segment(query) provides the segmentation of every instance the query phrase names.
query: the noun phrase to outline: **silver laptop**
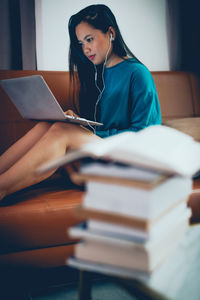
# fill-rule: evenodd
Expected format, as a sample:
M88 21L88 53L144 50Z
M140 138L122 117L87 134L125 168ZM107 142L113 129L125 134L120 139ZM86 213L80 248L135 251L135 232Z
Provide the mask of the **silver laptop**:
M60 121L68 122L94 126L95 125L99 126L104 124L97 122L93 121L82 118L66 115L59 104L42 76L38 75L29 76L17 78L2 80L0 82L2 86L23 118L35 120L39 120Z

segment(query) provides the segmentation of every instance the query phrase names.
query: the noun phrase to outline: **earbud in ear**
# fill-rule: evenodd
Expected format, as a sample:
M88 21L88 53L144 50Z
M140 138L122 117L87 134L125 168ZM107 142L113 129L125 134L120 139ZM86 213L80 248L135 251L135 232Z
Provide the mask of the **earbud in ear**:
M114 39L112 33L110 35L110 41L114 41Z

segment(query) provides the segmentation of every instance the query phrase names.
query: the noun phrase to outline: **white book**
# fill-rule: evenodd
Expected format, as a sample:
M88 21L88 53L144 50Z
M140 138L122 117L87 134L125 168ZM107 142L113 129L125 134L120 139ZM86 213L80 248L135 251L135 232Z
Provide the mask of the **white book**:
M145 189L138 186L127 186L125 184L116 184L108 182L88 181L86 184L86 192L84 196L83 203L84 207L122 214L129 216L134 216L138 218L153 219L157 217L171 207L182 200L187 198L191 194L192 188L192 182L191 178L176 176L172 176L161 182L160 184L153 186L153 188Z
M152 272L175 248L179 243L182 239L186 231L188 224L187 220L178 223L168 234L163 236L163 237L159 242L149 243L144 246L133 244L127 243L123 243L113 244L113 241L96 241L87 239L83 242L76 245L75 250L75 256L79 259L93 262L106 264L124 268L132 269L147 272Z
M153 125L142 130L136 133L134 132L125 132L103 139L86 144L78 150L73 151L58 159L52 161L42 166L38 171L39 173L43 173L59 167L73 161L84 157L101 158L109 159L120 162L132 165L151 169L171 174L177 174L184 176L190 177L200 169L200 144L197 142L190 136L172 128L162 125Z
M122 245L123 246L133 246L146 249L151 249L157 245L163 239L180 223L184 222L189 223L190 210L187 207L176 219L172 219L166 231L161 228L161 234L157 235L156 238L152 239L145 240L134 236L133 233L132 228L128 227L126 232L125 225L123 228L124 232L120 232L120 230L116 230L114 233L108 230L103 231L101 230L96 230L90 226L88 227L86 222L70 227L68 231L69 236L75 239L80 239L86 241L92 241L105 243L112 244L113 247ZM129 231L131 232L129 235ZM111 224L114 225L116 224Z
M150 240L153 241L158 240L164 235L172 229L178 221L178 220L183 218L189 220L191 213L191 209L187 208L185 203L181 203L164 215L157 220L152 223L150 223L147 229L143 230L136 227L129 226L125 226L118 224L110 223L93 219L89 219L87 222L88 229L94 232L98 233L102 235L113 236L119 237L125 239L136 239L141 242L145 242Z

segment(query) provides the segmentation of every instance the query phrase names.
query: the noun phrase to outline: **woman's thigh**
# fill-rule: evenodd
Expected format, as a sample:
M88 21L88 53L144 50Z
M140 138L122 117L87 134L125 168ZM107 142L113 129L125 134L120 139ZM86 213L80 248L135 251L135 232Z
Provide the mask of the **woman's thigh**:
M66 140L66 149L76 149L87 143L97 140L101 139L90 130L83 126L76 125L67 123L57 122L52 125L52 126L49 132L49 134L53 134L56 138Z

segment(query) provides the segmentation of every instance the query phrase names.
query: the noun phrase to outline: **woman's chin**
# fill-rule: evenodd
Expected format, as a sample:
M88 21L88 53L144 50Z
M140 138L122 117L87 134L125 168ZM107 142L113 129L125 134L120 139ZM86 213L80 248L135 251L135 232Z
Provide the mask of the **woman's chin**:
M100 65L101 65L105 62L103 61L94 61L93 64L97 66Z

